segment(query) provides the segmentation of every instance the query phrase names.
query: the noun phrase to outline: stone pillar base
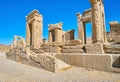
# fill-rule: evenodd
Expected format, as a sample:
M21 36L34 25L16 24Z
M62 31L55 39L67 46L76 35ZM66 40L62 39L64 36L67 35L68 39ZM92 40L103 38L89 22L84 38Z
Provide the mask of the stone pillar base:
M89 45L85 45L86 53L99 54L104 54L104 52L103 45L101 44L87 44Z

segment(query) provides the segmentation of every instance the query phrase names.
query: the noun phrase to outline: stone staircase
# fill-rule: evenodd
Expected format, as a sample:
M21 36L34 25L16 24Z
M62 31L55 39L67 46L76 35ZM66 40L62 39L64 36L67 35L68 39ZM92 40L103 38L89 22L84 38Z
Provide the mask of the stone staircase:
M63 46L62 51L62 53L84 53L85 51L84 52L84 47L80 45L71 46L69 45L65 45L67 46Z
M35 53L43 53L45 52L39 49L33 48L31 48L29 49Z

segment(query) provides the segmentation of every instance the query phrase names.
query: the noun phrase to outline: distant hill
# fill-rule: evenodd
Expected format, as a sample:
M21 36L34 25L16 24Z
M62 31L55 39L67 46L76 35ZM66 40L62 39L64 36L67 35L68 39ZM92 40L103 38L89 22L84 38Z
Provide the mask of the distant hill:
M0 53L7 53L5 52L9 51L10 47L9 45L0 44Z

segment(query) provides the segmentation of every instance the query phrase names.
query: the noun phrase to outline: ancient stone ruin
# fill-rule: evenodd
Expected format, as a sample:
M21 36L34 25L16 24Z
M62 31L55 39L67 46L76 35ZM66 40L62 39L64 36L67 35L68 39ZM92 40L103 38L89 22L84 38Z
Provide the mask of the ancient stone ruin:
M120 72L120 24L117 22L110 22L110 26L111 30L110 32L106 32L104 5L103 0L90 0L91 5L91 9L85 10L84 14L82 15L79 13L77 13L78 29L78 39L74 39L74 30L63 31L62 27L64 23L60 22L55 24L48 24L48 32L49 30L48 37L48 41L42 37L43 31L43 17L39 12L38 10L34 10L27 15L29 16L26 16L26 41L23 37L19 36L14 36L14 40L12 44L11 43L11 48L7 53L7 58L10 59L14 60L21 63L33 66L39 68L47 70L53 72L57 72L63 70L65 70L73 66L89 68L99 70L113 72ZM92 26L92 32L91 43L87 44L86 31L86 29L85 24L91 22Z

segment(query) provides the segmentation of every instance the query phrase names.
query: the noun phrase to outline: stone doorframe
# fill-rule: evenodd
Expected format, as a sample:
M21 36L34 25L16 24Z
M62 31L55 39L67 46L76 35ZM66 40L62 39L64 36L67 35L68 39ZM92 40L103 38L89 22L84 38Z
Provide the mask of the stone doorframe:
M60 23L52 24L50 24L48 25L49 29L48 42L63 42L62 37L63 33L62 29L62 25L63 23L61 21Z
M78 39L79 39L84 43L82 44L86 44L86 28L85 24L91 22L91 9L89 9L85 11L83 15L83 16L79 13L77 13L78 25Z
M92 24L92 42L95 43L101 43L103 44L107 42L106 35L105 21L104 8L103 0L90 0L91 6L92 8L85 11L83 15L82 15L79 13L77 13L78 27L78 39L79 39L84 43L82 44L86 44L86 30L85 23L87 23L91 22Z
M28 46L31 46L35 48L40 48L40 46L42 43L43 38L42 35L43 30L42 32L43 26L43 18L41 14L40 15L38 10L33 10L33 11L29 13L26 17L26 41Z

